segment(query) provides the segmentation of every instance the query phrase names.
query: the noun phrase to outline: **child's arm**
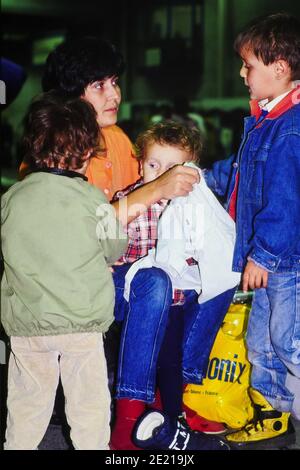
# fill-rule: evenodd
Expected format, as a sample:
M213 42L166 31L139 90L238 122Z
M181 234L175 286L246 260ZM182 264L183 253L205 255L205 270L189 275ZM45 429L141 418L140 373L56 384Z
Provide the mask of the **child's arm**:
M300 134L287 134L274 141L270 150L265 164L264 173L261 190L262 192L262 208L258 212L253 221L254 233L251 243L252 248L249 254L249 258L261 267L271 272L275 272L281 260L293 255L300 240L299 230L300 222Z
M120 223L116 217L115 211L111 204L103 201L103 204L98 205L96 213L98 220L96 230L96 234L103 251L106 262L110 265L119 259L126 249L128 243L128 239Z
M180 165L176 165L156 179L138 188L123 198L117 201L112 203L112 205L115 209L119 220L125 226L130 222L143 213L154 203L163 199L173 199L174 197L187 195L193 188L193 184L199 182L199 174L197 170Z

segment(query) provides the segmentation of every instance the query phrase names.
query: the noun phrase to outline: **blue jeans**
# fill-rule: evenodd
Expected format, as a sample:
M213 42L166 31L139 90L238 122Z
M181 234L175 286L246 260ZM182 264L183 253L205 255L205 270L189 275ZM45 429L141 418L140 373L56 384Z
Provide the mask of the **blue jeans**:
M256 289L249 320L247 335L248 357L253 366L251 380L252 387L261 392L270 404L279 411L290 412L293 408L294 394L286 386L287 375L291 372L299 383L298 391L300 395L300 272L288 272L286 273L269 273L267 288Z
M172 302L172 287L168 275L159 268L150 268L139 270L131 282L130 296L129 303L123 298L124 288L124 278L131 264L113 267L115 271L113 275L116 291L115 320L123 322L121 335L116 390L116 398L134 398L150 403L154 401L155 396L156 376L158 356L166 333L170 307ZM176 335L177 339L174 348L173 361L175 357L175 348L180 347L183 352L183 366L178 360L178 367L186 383L201 383L206 371L210 352L216 335L234 295L235 289L231 289L203 304L198 304L198 294L194 291L185 291L186 302L182 308L183 321L182 326L183 331ZM174 345L175 337L172 333L172 340ZM160 364L163 356L160 355ZM171 359L172 349L169 353Z
M182 351L184 327L184 321L183 306L172 306L170 309L167 327L163 342L159 354L157 366L157 383L164 412L170 417L178 417L182 411L182 394L183 388L182 365Z
M208 364L210 352L214 343L218 331L227 312L234 295L236 288L228 290L208 301L202 304L198 304L198 296L195 291L184 291L185 295L185 303L183 307L184 319L183 356L183 376L184 382L188 383L201 384L206 372Z
M122 321L122 326L116 387L116 398L134 398L151 404L155 398L156 372L158 356L165 332L172 298L172 286L169 277L163 270L156 268L141 269L136 274L131 283L129 303L123 298L125 276L131 265L126 264L119 266L114 266L114 272L113 276L116 292L115 315L116 321Z
M178 416L182 409L182 396L183 382L201 384L206 374L210 353L219 329L227 312L235 292L235 287L202 304L198 304L198 294L193 290L185 290L185 304L181 306L171 306L166 333L159 355L157 376L160 393L164 411L170 416Z

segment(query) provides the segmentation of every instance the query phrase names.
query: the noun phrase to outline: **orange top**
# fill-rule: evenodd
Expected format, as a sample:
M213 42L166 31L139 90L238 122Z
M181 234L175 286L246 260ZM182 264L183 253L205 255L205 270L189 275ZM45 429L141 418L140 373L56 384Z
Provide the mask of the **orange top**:
M104 191L109 200L111 200L115 192L124 188L133 183L139 178L138 169L138 163L134 156L132 145L125 133L118 126L111 126L106 128L101 129L105 142L105 147L107 151L105 156L95 157L90 160L86 173L89 182Z
M106 128L102 128L101 131L105 141L104 145L107 151L105 156L94 157L90 159L86 173L89 182L103 191L108 199L111 200L115 192L124 188L133 183L139 178L138 167L138 163L134 156L132 145L129 139L123 131L118 127L114 125ZM19 171L19 175L21 179L28 173L28 164L22 161Z

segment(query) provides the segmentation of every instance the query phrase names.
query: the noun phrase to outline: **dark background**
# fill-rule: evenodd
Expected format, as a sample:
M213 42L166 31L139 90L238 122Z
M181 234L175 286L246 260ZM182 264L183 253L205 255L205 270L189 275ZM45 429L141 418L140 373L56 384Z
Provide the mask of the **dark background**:
M106 0L2 0L2 56L17 62L25 68L28 78L17 98L2 112L1 143L2 167L16 169L21 158L19 147L19 142L22 131L22 120L32 97L41 91L40 82L43 66L48 53L66 37L90 34L108 38L120 48L126 60L127 68L121 79L123 102L119 114L119 124L133 140L149 124L151 116L168 112L175 106L180 107L179 112L184 113L185 108L198 113L204 120L207 141L206 164L226 156L237 147L240 135L241 117L246 114L248 105L247 91L239 75L240 60L234 53L232 45L237 32L254 17L284 10L300 17L300 3L293 0L206 0L121 0L117 2ZM4 173L4 186L10 184L15 174L11 171Z

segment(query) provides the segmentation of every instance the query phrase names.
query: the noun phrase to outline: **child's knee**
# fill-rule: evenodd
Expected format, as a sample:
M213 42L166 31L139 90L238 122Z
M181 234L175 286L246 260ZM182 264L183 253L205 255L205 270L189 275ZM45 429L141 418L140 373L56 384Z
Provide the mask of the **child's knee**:
M162 292L166 295L172 297L172 285L169 276L162 269L156 268L148 268L139 270L134 278L135 290L138 285L140 290L140 294L145 296L151 291Z

